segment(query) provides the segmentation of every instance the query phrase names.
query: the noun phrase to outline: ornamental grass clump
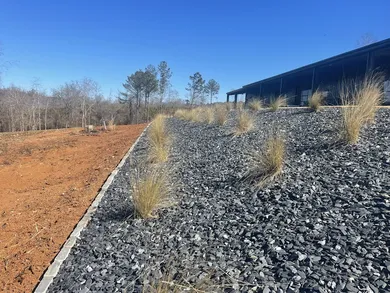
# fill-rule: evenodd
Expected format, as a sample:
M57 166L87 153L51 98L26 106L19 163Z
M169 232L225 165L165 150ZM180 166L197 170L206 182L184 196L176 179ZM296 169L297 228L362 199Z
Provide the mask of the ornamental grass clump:
M226 107L221 106L217 106L215 109L214 114L214 120L217 125L222 126L226 123L228 114L228 109L227 111Z
M156 218L156 212L160 207L168 206L169 200L168 196L169 192L169 182L167 173L165 169L152 169L144 172L141 178L137 171L137 177L132 187L132 200L134 207L136 217L145 219L148 218Z
M255 111L259 111L262 107L263 105L261 100L259 99L252 99L248 104L248 108L251 110Z
M214 109L211 107L202 107L199 112L200 121L204 123L211 124L214 120Z
M382 85L383 83L383 76L377 73L373 73L366 76L362 82L342 82L339 92L343 107L342 108L342 120L340 132L342 139L348 144L355 144L358 142L361 130L364 124L368 124L374 121L377 108L381 103L384 94Z
M254 181L256 185L261 186L277 177L282 171L285 160L286 151L285 150L285 143L282 137L278 134L274 134L266 140L265 146L263 150L255 153L252 158L252 165L248 172L244 175L243 180Z
M150 145L149 154L149 162L154 163L161 163L167 161L169 152L170 139L165 123L165 117L159 113L151 124L148 134L148 137Z
M312 110L316 112L320 111L321 107L323 103L323 96L321 92L317 90L316 90L311 96L308 101L308 105Z
M181 109L179 109L175 111L174 116L175 117L179 119L185 119L186 113L187 110Z
M281 107L286 107L287 105L287 100L285 95L280 95L280 96L276 98L272 98L270 102L270 107L271 111L275 112L276 111Z
M235 135L239 135L244 133L247 132L253 128L254 123L254 119L252 115L247 111L243 110L239 110L238 112L238 116L236 125L235 132L234 130Z

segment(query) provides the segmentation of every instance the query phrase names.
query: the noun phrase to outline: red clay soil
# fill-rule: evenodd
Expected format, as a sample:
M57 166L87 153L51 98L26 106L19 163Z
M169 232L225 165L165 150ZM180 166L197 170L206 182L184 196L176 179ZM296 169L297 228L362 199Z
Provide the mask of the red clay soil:
M0 292L31 292L41 276L88 207L94 198L107 177L140 134L146 125L118 126L115 131L99 132L89 136L78 129L56 130L50 131L0 134Z

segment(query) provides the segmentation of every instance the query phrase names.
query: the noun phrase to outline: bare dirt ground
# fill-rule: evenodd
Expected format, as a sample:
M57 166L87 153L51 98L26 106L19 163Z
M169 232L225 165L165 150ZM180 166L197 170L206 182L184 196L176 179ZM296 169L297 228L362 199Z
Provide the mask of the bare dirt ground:
M0 134L0 292L31 292L37 283L41 275L60 248L96 195L99 189L107 177L146 126L145 124L127 126L119 126L115 131L99 132L93 135L87 135L79 129L55 130L50 131L19 133L8 133Z

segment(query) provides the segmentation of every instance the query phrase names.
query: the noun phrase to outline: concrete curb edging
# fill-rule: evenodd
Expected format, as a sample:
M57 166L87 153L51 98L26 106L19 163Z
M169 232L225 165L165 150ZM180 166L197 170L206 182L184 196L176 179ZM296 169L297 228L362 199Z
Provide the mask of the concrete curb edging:
M149 123L142 132L124 156L116 167L111 173L109 177L108 177L95 198L84 215L78 223L54 259L33 291L35 293L46 293L49 287L58 273L61 266L64 261L65 261L80 235L82 231L87 225L98 207L106 191L113 181L116 175L132 152L134 148L138 143L141 137L143 137L146 131L149 127L151 123Z

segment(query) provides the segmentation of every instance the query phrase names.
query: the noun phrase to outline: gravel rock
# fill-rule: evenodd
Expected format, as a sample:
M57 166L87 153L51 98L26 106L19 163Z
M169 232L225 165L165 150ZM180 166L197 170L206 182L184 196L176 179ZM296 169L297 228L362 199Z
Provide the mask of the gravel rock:
M174 139L170 160L171 180L175 185L172 193L177 202L176 206L161 210L158 219L134 220L130 195L130 175L136 164L144 159L148 146L146 137L142 138L106 193L96 213L68 257L50 288L49 292L142 292L142 284L150 280L156 280L169 273L177 280L184 280L195 284L207 276L212 283L221 285L221 290L227 292L360 292L364 291L385 292L390 290L390 110L380 109L375 122L363 129L360 141L355 147L339 144L337 128L340 123L340 109L332 108L316 113L298 109L288 109L275 112L258 111L254 130L237 137L231 135L237 114L231 110L228 122L222 127L184 121L173 118L167 120L168 128ZM250 166L250 154L263 146L266 139L276 128L286 139L287 157L282 176L260 189L241 179Z

